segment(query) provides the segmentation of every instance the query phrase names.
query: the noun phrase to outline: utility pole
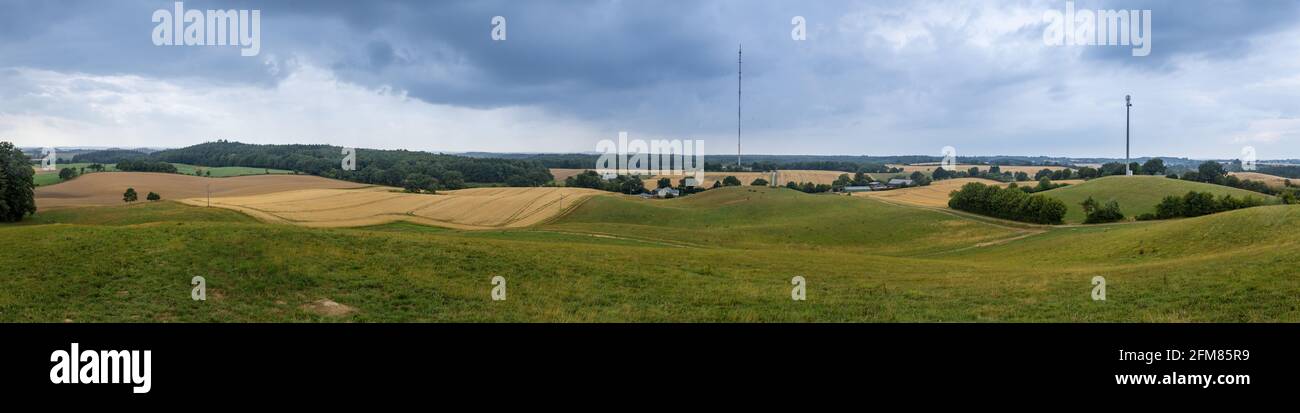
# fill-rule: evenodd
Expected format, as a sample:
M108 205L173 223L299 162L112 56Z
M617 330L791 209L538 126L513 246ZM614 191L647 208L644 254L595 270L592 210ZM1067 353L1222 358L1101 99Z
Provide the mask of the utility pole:
M743 45L738 45L738 94L737 117L737 170L739 171L741 167L741 104L743 72Z
M1131 102L1131 95L1126 95L1125 100L1126 98L1126 160L1125 164L1126 176L1132 176L1133 172L1130 167L1131 163L1130 156L1130 113L1132 105Z

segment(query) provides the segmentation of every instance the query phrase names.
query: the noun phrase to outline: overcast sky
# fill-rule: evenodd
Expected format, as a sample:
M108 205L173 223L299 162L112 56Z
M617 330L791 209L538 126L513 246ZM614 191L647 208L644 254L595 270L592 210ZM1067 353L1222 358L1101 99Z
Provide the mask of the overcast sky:
M1063 1L468 1L464 2L276 1L185 1L186 9L261 9L260 54L244 58L236 46L154 46L154 10L175 8L171 1L0 1L0 138L25 146L184 146L220 138L256 143L313 143L436 151L555 152L594 151L597 140L615 139L620 130L642 139L704 139L707 153L734 153L736 144L736 48L744 43L744 152L766 154L939 155L943 146L954 146L960 155L1027 155L1124 157L1124 94L1133 94L1133 155L1233 158L1252 145L1261 159L1300 158L1300 9L1297 2L1078 1L1075 9L1152 10L1151 55L1135 58L1131 46L1051 46L1044 43L1045 11L1066 9ZM492 40L492 16L506 17L506 41ZM794 16L807 20L806 41L791 39Z

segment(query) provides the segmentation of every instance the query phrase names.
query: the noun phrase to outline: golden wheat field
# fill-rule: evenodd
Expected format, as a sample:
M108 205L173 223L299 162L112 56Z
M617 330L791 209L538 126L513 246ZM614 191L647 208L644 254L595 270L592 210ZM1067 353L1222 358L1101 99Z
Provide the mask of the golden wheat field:
M53 185L38 187L35 192L38 209L44 210L80 206L122 205L123 195L127 188L134 188L142 202L150 191L158 193L164 200L205 197L210 189L212 197L255 195L303 189L329 189L362 188L368 185L305 175L259 175L223 178L210 178L176 174L132 172L103 172L83 175L69 181Z
M256 195L212 198L210 205L240 211L267 222L286 223L315 227L348 227L367 226L399 221L467 230L514 228L542 223L571 209L589 197L607 192L581 188L479 188L440 192L436 194L412 194L385 187L371 187L354 189L306 189ZM193 198L181 201L191 205L206 205L207 199Z
M1231 172L1230 175L1236 176L1243 180L1261 181L1273 188L1283 188L1288 178L1272 175L1255 172ZM1293 183L1300 182L1300 181L1293 181Z

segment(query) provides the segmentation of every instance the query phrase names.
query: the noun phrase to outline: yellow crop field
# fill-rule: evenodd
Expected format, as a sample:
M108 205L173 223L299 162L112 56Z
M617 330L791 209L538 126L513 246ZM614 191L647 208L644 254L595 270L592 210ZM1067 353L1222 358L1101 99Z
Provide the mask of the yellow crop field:
M373 187L356 189L308 189L256 195L213 198L210 205L240 211L265 221L316 227L348 227L365 226L401 221L459 229L495 229L524 227L544 222L573 208L589 197L609 193L583 188L479 188L443 192L433 195L398 192L395 188ZM181 201L191 205L206 205L207 199L193 198Z
M40 210L66 207L116 205L123 204L123 194L127 188L134 188L142 201L148 192L157 192L164 200L205 197L210 189L212 197L255 195L302 189L329 189L362 188L368 185L305 175L259 175L223 178L210 178L176 174L131 172L104 172L84 175L63 183L39 187L35 190L37 206Z

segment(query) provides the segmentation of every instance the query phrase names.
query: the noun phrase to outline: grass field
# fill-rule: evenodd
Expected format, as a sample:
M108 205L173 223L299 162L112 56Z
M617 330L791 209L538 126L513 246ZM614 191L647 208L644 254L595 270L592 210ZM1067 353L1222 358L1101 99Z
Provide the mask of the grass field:
M173 163L180 174L193 175L197 169L205 172L205 176L209 176L214 178L223 177L230 177L254 175L275 174L292 174L292 171L286 170L262 168L238 167L208 167L177 163Z
M1112 200L1117 201L1126 217L1133 218L1144 213L1154 213L1155 207L1165 196L1181 196L1190 191L1209 192L1218 196L1229 194L1237 198L1252 197L1271 201L1273 197L1264 194L1218 185L1186 181L1157 176L1110 176L1044 192L1042 194L1062 200L1069 208L1065 219L1066 223L1082 223L1085 217L1082 210L1081 203L1090 196L1100 203L1104 204Z
M805 194L786 189L735 187L669 200L648 200L611 196L592 197L557 221L523 229L462 231L398 223L351 229L325 229L263 223L226 209L194 207L167 201L124 206L78 208L46 212L20 225L0 225L0 262L12 264L0 266L0 321L88 322L301 321L348 322L401 321L822 321L920 321L929 322L1010 321L1300 321L1300 277L1300 206L1268 206L1188 219L1090 227L1062 227L1028 230L939 211L890 204L866 198ZM796 274L808 278L808 301L790 301L790 278ZM199 274L207 279L208 301L190 300L190 279ZM508 300L492 302L490 279L497 275L508 278ZM1090 279L1098 274L1107 278L1108 301L1092 301ZM329 315L312 304L327 299L349 306L350 312Z

